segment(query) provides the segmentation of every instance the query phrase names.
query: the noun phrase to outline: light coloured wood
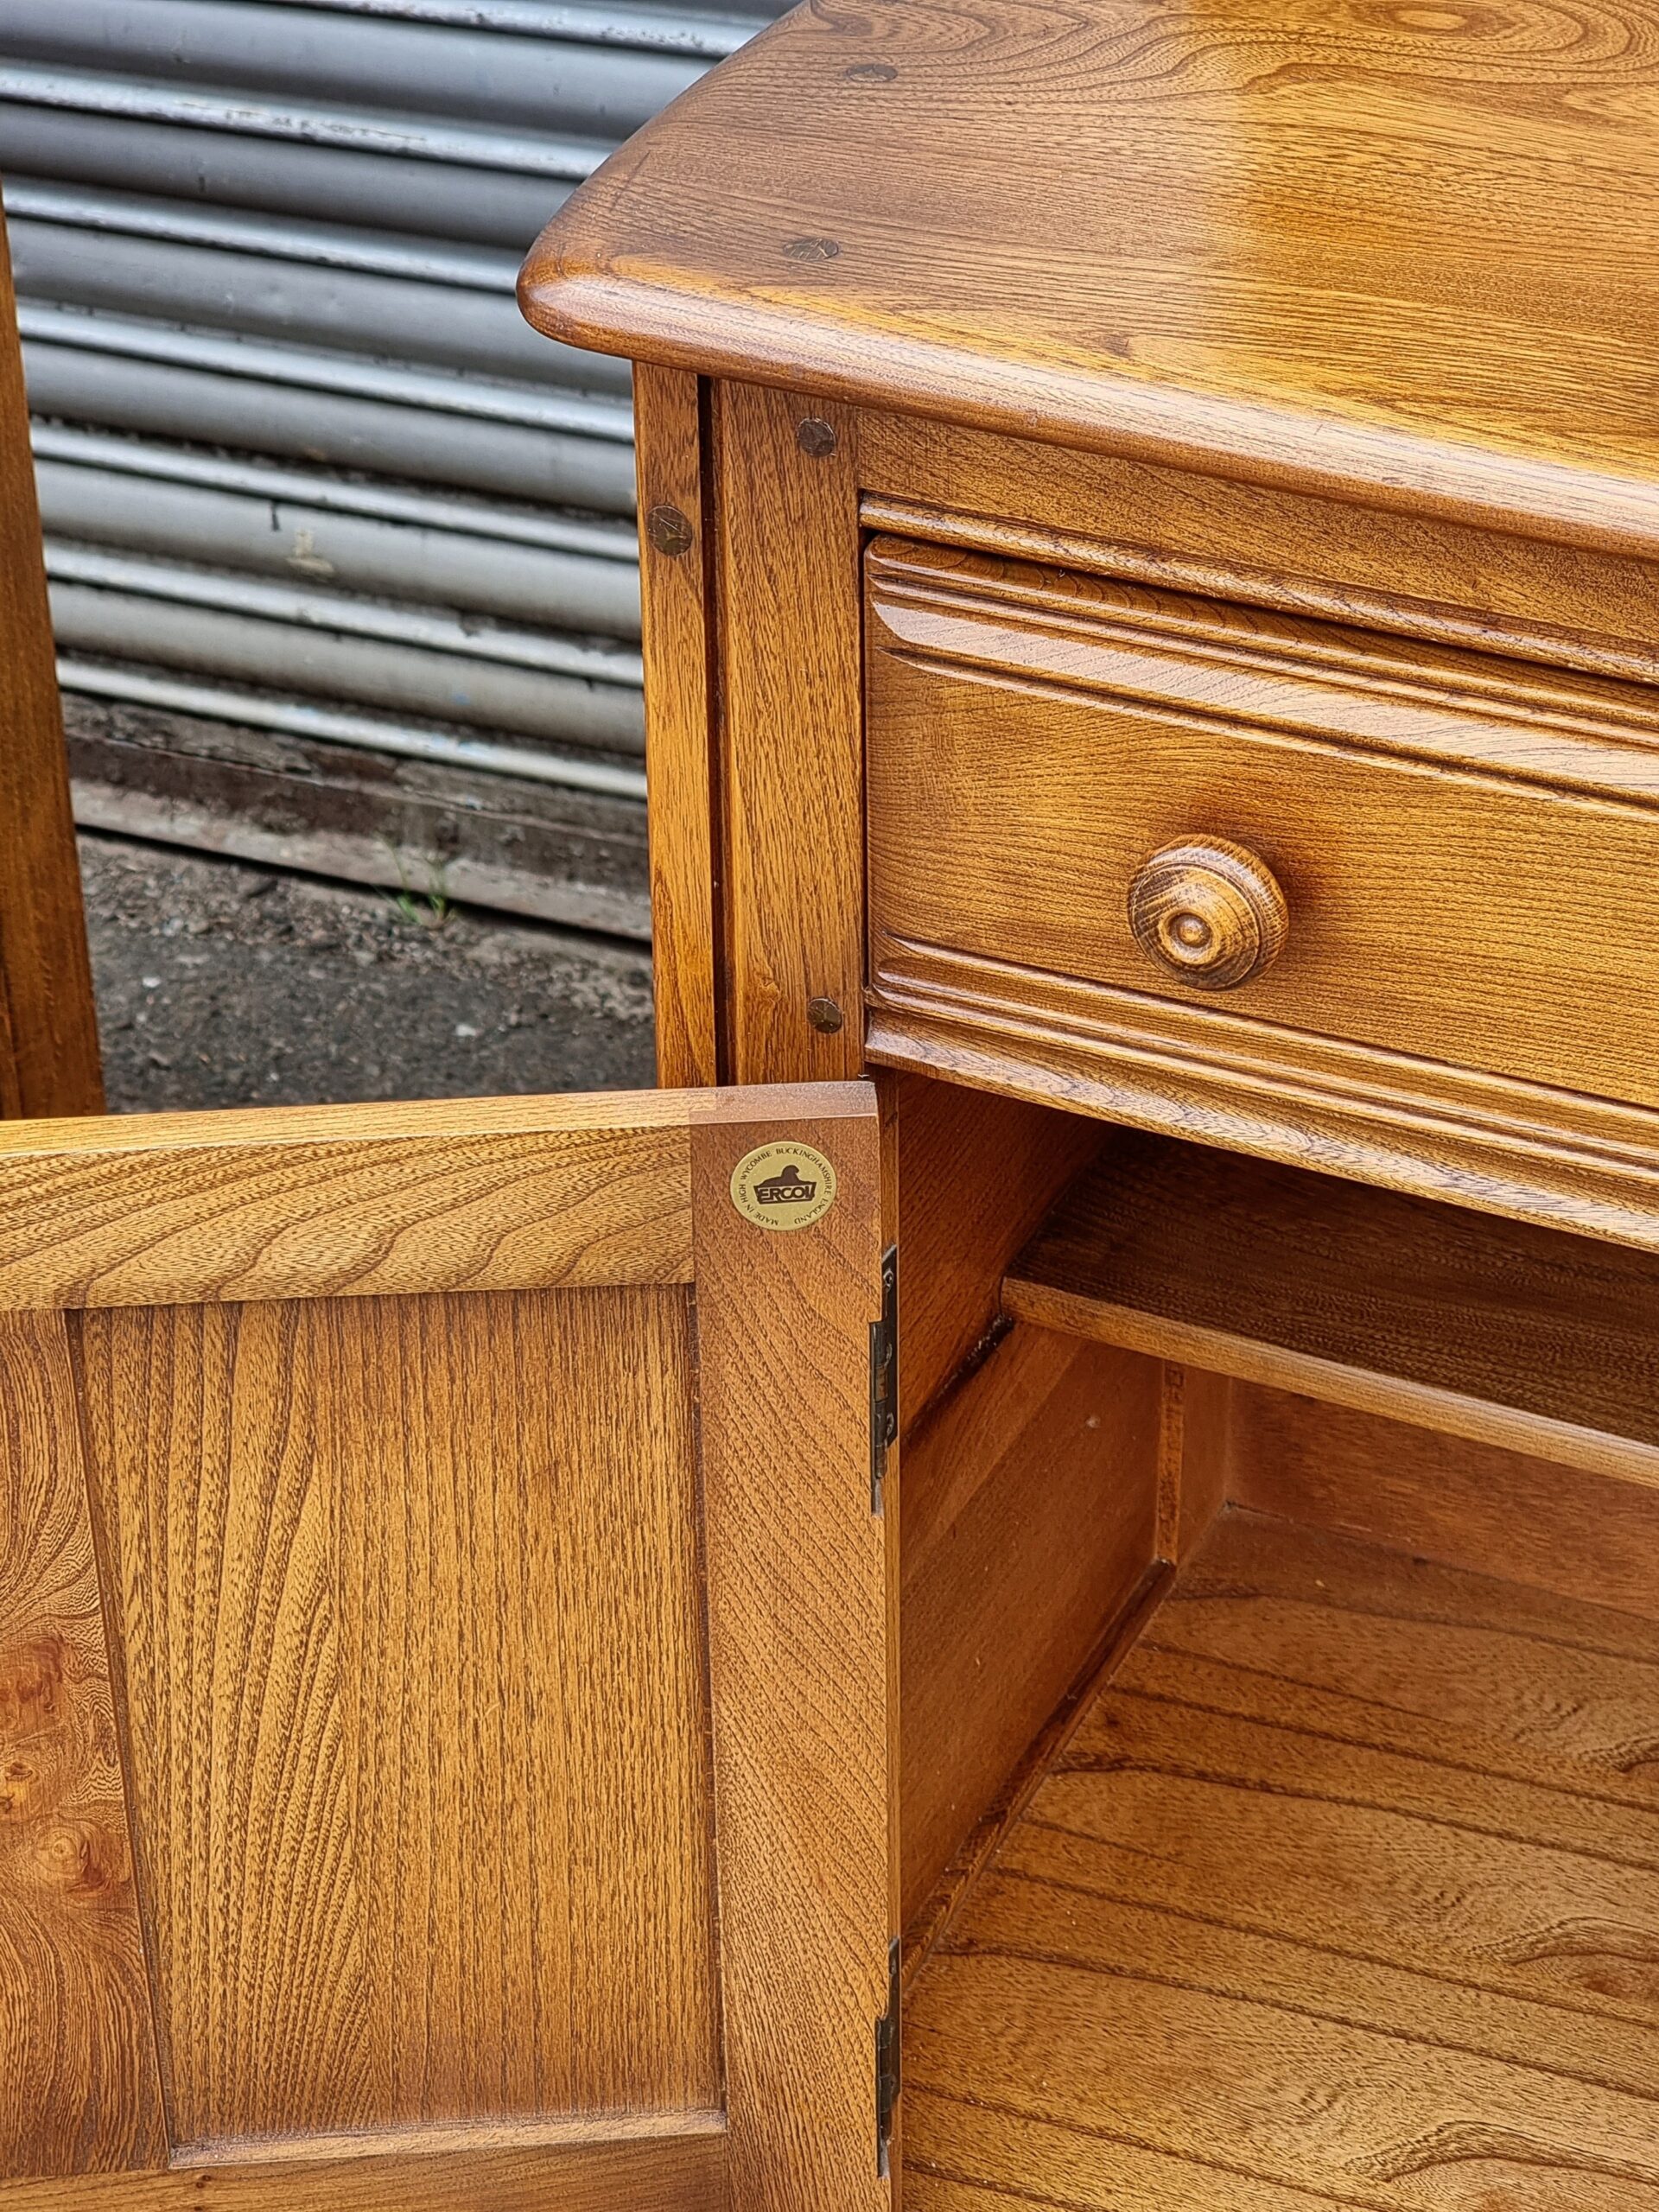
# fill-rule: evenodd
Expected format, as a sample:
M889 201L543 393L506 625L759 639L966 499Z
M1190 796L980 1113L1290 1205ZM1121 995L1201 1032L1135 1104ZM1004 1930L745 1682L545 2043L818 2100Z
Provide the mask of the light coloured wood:
M908 2202L925 2209L1039 2198L1106 2212L1131 2191L1137 2207L1273 2211L1289 2202L1462 2212L1489 2204L1639 2212L1659 2188L1651 2120L1657 1796L1643 1758L1659 1649L1651 1624L1415 1563L1405 1556L1230 1515L1099 1696L917 1986L911 2005Z
M1233 1388L1229 1435L1229 1495L1237 1503L1268 1514L1349 1533L1462 1568L1659 1618L1659 1491L1274 1389L1238 1383Z
M855 1076L863 1068L860 1007L864 964L860 639L856 594L859 539L852 417L846 410L808 408L786 394L746 385L721 385L715 393L721 625L721 788L731 1079L776 1081ZM808 1008L823 1001L840 1015L838 1029L815 1027Z
M1154 1560L1160 1402L1158 1363L1017 1329L906 1444L900 1680L903 1908L906 1930L1020 1767L1026 1750L1080 1680L1099 1665L1102 1643Z
M146 2166L126 2202L200 2202L529 2205L726 2204L728 2133L734 2209L887 2202L874 2178L874 2030L887 1994L887 1538L870 1504L868 1328L879 1303L879 1142L871 1088L842 1084L426 1109L38 1126L0 1149L0 1175L35 1173L34 1240L48 1243L49 1195L73 1222L83 1184L162 1166L208 1241L217 1209L233 1227L249 1178L287 1163L287 1196L321 1191L323 1228L289 1246L287 1296L193 1298L0 1317L0 1344L55 1342L58 1357L17 1369L21 1560L10 1687L25 1700L71 1681L99 1770L64 1785L82 1856L24 1822L10 1858L0 1933L29 1979L11 1987L0 2107L19 2204L58 2206L76 2164ZM471 1143L495 1159L527 1135L544 1147L493 1259L504 1286L339 1295L326 1194L360 1187L365 1154L423 1146L432 1180ZM571 1195L637 1178L645 1147L678 1143L656 1197L685 1249L667 1279L549 1287L538 1280ZM742 1219L728 1188L740 1154L779 1137L827 1151L841 1178L836 1206L810 1232L776 1236ZM27 1888L43 1850L58 1870L101 1872L98 1899L60 1926ZM94 1588L79 1457L54 1440L82 1440L118 1686L99 1721ZM134 1831L133 1888L108 1838L118 1735ZM67 1589L84 1660L53 1674L40 1656ZM40 2036L58 1992L76 2000L62 2063ZM120 1911L150 2075L136 2081ZM39 1729L5 1746L22 1789Z
M1659 1267L1649 1255L1284 1167L1139 1135L1123 1136L1076 1184L1012 1268L1004 1292L1008 1312L1039 1325L1211 1367L1247 1382L1272 1384L1600 1472L1659 1484Z
M677 2114L639 2129L620 2122L580 2137L525 2130L525 2139L442 2148L430 2137L416 2145L372 2135L334 2146L314 2164L284 2158L176 2166L167 2171L92 2180L29 2182L0 2189L0 2202L22 2212L262 2212L277 2203L296 2212L449 2212L463 2202L469 2212L726 2212L729 2204L724 2131L714 2115Z
M176 2146L409 2123L718 2103L696 1606L686 1294L668 1288L120 1310L82 1323L85 1416L124 1654L130 1772L154 1945L168 2105Z
M1378 1751L1453 1758L1478 1736L1485 1768L1498 1777L1551 1788L1568 1776L1607 1804L1659 1811L1659 1729L1655 1726L1654 1670L1659 1664L1659 1619L1532 1588L1320 1529L1232 1510L1211 1551L1189 1565L1174 1601L1163 1608L1117 1678L1128 1691L1173 1692L1227 1715L1321 1729L1341 1711L1346 1732Z
M982 5L968 18L934 0L890 10L806 13L700 83L569 200L528 262L523 292L532 321L568 342L777 382L1090 449L1160 458L1225 475L1650 552L1659 537L1659 471L1650 404L1655 294L1647 253L1659 187L1645 116L1657 73L1643 15L1608 1L1564 22L1274 9L1257 0L1148 19L1124 0L1097 0L1064 23L1017 5Z
M1116 578L882 537L871 541L865 572L874 650L1032 679L1148 709L1217 718L1240 731L1326 740L1395 758L1465 769L1544 790L1653 800L1659 715L1650 686L1497 658L1493 638L1481 652L1147 587Z
M777 1124L732 1119L700 1127L694 1136L700 1430L703 1464L709 1650L727 2085L734 2202L747 2212L886 2212L890 2190L877 2172L873 2083L875 2023L887 2004L889 1758L887 1618L897 1543L872 1505L868 1421L869 1324L879 1317L882 1162L870 1090L862 1121L798 1122L789 1133L830 1155L839 1180L836 1207L810 1230L772 1234L744 1220L728 1195L734 1166Z
M1262 613L1249 616L1053 570L1022 569L879 541L869 556L868 758L871 925L880 935L1200 1005L1205 995L1138 945L1124 909L1151 855L1173 842L1243 848L1281 887L1294 919L1280 955L1228 992L1228 1007L1254 1022L1258 1055L1270 1063L1280 1030L1335 1036L1440 1064L1659 1107L1659 1059L1649 1050L1640 1011L1659 988L1659 959L1611 919L1639 900L1659 855L1659 728L1649 696L1559 677L1548 700L1456 656L1351 638Z
M5 735L0 748L0 1116L96 1114L103 1105L98 1035L55 671L15 302L3 226L0 224L0 729Z
M634 376L648 779L650 794L652 930L658 1078L664 1086L687 1087L718 1082L716 981L714 734L710 694L713 570L704 498L705 450L700 380L688 372L640 365Z
M690 1280L690 1124L728 1111L723 1092L662 1092L110 1117L0 1127L0 1306L95 1306ZM809 1109L824 1117L868 1113L868 1094L829 1086L794 1090L752 1087L747 1109L760 1116Z
M160 2164L167 2143L111 1688L78 1427L64 1414L73 1403L72 1354L60 1315L0 1315L0 2202L12 2177L46 2166L86 2187L89 2175Z
M1002 1279L1008 1265L1066 1185L1099 1149L1103 1133L1084 1118L907 1076L898 1078L893 1096L899 1159L899 1240L902 1253L900 1393L905 1428L921 1420L966 1365L984 1354L998 1330Z
M1143 953L1179 982L1209 990L1234 989L1264 972L1281 953L1291 923L1287 901L1274 875L1254 854L1224 839L1178 841L1153 854L1130 878L1127 903L1130 929Z
M246 1141L213 1141L217 1115L202 1114L199 1144L152 1148L134 1121L123 1122L124 1150L62 1150L43 1139L34 1154L0 1154L0 1306L146 1306L158 1301L237 1300L634 1281L685 1281L690 1274L689 1147L683 1128L644 1128L615 1138L601 1129L537 1128L533 1108L502 1118L520 1127L457 1133L409 1108L402 1132L315 1139L271 1128Z
M1268 1028L1220 1005L1194 1007L877 934L871 948L874 977L865 1042L870 1061L1201 1143L1291 1161L1329 1173L1651 1250L1659 1250L1659 1116L1650 1110L1441 1065L1333 1038Z
M1650 681L1659 673L1659 563L1364 504L988 433L944 421L870 411L861 414L860 454L867 524L908 538L1107 575L1224 602L1242 602L1588 671Z
M1209 1369L1164 1362L1159 1556L1174 1564L1184 1564L1201 1544L1228 1497L1231 1477L1233 1385L1230 1378Z

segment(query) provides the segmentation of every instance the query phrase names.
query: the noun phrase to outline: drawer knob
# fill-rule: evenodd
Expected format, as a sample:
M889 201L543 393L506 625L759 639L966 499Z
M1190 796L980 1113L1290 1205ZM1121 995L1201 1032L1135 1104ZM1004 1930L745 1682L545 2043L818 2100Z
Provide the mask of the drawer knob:
M1217 990L1235 988L1266 969L1283 949L1290 921L1285 897L1272 873L1260 859L1243 848L1221 839L1182 839L1161 848L1142 864L1131 880L1128 899L1128 919L1136 941L1149 958L1189 987Z

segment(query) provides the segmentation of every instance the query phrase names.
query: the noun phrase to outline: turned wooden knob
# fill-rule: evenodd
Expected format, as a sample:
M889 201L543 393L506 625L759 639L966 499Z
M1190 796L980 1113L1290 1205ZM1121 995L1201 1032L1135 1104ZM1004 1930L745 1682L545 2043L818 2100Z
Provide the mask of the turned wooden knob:
M1128 886L1128 912L1132 931L1143 951L1166 971L1190 987L1217 990L1234 988L1264 971L1281 953L1288 933L1289 916L1285 897L1269 868L1249 850L1224 840L1190 838L1163 846L1139 868Z

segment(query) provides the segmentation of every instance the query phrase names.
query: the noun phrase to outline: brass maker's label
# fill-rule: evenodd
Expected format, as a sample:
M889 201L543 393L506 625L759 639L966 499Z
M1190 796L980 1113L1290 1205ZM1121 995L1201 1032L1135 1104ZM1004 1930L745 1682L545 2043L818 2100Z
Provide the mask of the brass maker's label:
M730 1186L734 1205L750 1222L768 1230L792 1230L810 1227L825 1216L836 1202L836 1179L833 1164L821 1151L796 1141L766 1143L746 1154L733 1170Z

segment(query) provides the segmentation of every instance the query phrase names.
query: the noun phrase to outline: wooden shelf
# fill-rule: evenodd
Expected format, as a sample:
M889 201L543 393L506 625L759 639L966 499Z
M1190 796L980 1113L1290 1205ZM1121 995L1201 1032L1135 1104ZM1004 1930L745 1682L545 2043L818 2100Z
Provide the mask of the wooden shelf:
M1332 2203L1370 2212L1636 2212L1659 2203L1659 1624L1231 1510L1103 1689L916 1980L906 2015L906 2212L980 2212L1060 2204L1082 2212L1309 2212Z
M1125 1133L1071 1189L1004 1281L1004 1307L1013 1317L1582 1467L1659 1484L1659 1256L1175 1141Z

